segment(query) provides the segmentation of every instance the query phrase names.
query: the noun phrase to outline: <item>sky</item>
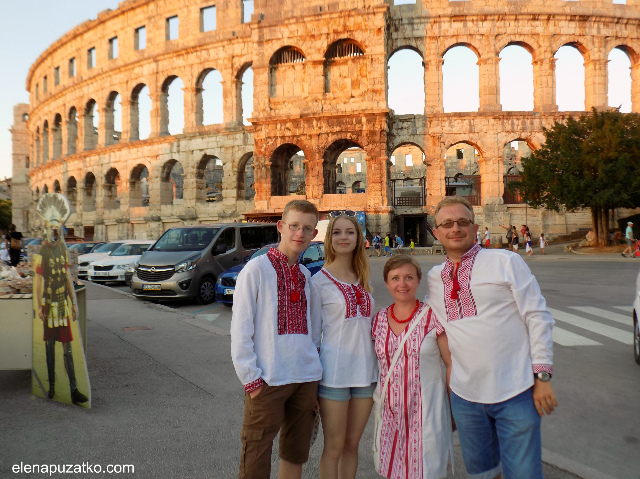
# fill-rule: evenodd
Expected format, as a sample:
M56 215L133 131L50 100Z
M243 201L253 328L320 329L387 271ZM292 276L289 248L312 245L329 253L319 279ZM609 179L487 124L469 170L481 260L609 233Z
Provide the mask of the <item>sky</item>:
M1 11L0 20L0 86L0 179L12 176L10 130L13 120L13 106L18 103L28 103L29 97L25 89L26 79L30 66L47 47L74 27L89 19L95 19L102 10L117 8L119 0L0 0ZM476 55L466 47L456 47L446 53L443 66L443 104L445 112L458 111L476 111L478 106L478 70ZM397 114L422 113L424 102L423 69L421 57L411 50L401 50L392 56L389 62L389 105ZM531 56L522 47L505 48L500 54L501 102L504 110L531 110L533 106L533 90ZM557 103L561 111L575 111L584 109L584 88L575 88L584 85L584 69L582 55L573 47L563 47L556 54L556 77ZM609 106L622 106L622 112L630 112L630 62L625 53L615 49L609 57ZM170 130L181 127L183 120L172 112L180 109L179 95L170 93L169 103L170 115ZM252 75L250 71L242 81L252 85ZM212 79L210 92L217 88L220 80ZM174 92L179 92L180 84L172 85ZM205 124L218 120L205 118ZM145 129L141 117L141 130Z

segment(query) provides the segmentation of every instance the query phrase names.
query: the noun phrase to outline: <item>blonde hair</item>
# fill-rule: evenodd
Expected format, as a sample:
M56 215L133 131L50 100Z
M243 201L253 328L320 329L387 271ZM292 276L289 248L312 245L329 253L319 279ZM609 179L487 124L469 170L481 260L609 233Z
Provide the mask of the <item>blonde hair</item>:
M368 292L374 291L369 282L370 274L369 265L364 243L365 241L362 229L355 216L348 216L343 214L336 217L331 217L326 232L324 241L325 265L329 265L335 261L335 253L332 244L332 234L335 221L340 218L344 218L350 221L356 229L357 242L352 257L352 267L356 274L359 280L359 284Z
M411 256L404 254L395 254L386 262L383 271L383 277L386 284L389 272L393 270L401 267L406 264L410 264L415 267L417 276L419 281L421 281L422 275L422 271L420 266L418 262Z
M469 201L463 197L458 195L453 196L449 196L445 197L442 201L440 201L436 207L434 215L434 221L437 216L438 212L444 207L446 206L460 204L464 206L469 210L471 214L471 219L473 223L474 219L474 213L473 208Z
M316 205L306 200L293 200L285 205L282 215L282 219L284 219L289 211L297 211L301 213L309 214L313 214L316 218L316 223L319 219L319 213Z

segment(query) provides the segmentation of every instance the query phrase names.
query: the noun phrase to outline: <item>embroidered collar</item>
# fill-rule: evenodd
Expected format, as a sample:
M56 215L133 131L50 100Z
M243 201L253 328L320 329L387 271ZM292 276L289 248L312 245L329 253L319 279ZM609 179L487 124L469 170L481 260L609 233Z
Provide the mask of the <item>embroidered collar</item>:
M344 297L346 309L346 319L350 318L363 317L368 318L371 314L371 295L359 284L351 284L340 281L333 276L324 267L320 270L325 274L327 278L331 280Z
M299 262L297 261L291 266L289 266L288 261L288 256L283 253L275 247L271 247L267 252L267 254L272 261L276 261L280 263L284 266L291 268L298 266Z
M482 250L481 246L477 243L475 245L462 255L461 254L461 259L460 263L462 263L466 261L467 260L474 260L476 255ZM449 264L453 265L454 263L447 255L446 259L446 263Z

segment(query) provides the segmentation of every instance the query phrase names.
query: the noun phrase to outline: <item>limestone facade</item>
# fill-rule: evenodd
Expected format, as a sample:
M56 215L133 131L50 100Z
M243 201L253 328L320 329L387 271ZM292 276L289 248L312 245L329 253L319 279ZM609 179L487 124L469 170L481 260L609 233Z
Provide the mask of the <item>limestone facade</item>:
M516 140L534 150L544 141L543 128L580 112L558 112L555 100L554 53L565 44L577 47L585 59L585 109L607 107L607 56L614 47L624 50L631 60L632 111L640 112L640 0L617 4L604 0L418 0L415 5L394 5L382 0L254 0L254 12L248 19L243 0L125 0L113 11L103 11L96 20L84 22L47 48L30 69L26 83L31 106L18 105L14 129L14 216L23 232L38 229L33 209L39 194L60 190L71 198L74 210L68 224L77 235L110 240L127 237L154 238L173 225L246 219L276 219L289 199L303 197L317 204L322 213L339 208L366 211L368 231L392 232L426 241L425 223L436 204L451 190L446 156L451 147L472 149L477 168L477 213L480 223L499 234L499 224L530 222L533 233L560 234L591 225L588 214L557 214L505 203L504 176L514 155L509 145ZM443 113L443 56L451 47L465 45L477 53L480 72L480 111L472 113ZM396 115L387 105L387 64L391 55L407 47L423 56L426 99L424 115ZM513 44L525 47L533 57L534 111L503 112L500 105L499 56L502 49ZM420 181L400 187L423 188L421 204L398 205L395 197L399 170L390 160L398 148L413 148L411 170L404 175ZM203 82L212 70L222 77L222 122L204 125ZM354 147L363 163L364 194L338 185L338 163ZM184 130L178 134L169 134L169 87L178 77L184 85ZM253 72L253 112L245 125L242 108L243 76L249 67ZM149 138L141 139L140 94L147 87L151 101ZM215 5L215 28L207 30L204 15ZM122 125L117 129L114 115L116 99L121 97ZM177 15L179 22L176 39L172 29Z

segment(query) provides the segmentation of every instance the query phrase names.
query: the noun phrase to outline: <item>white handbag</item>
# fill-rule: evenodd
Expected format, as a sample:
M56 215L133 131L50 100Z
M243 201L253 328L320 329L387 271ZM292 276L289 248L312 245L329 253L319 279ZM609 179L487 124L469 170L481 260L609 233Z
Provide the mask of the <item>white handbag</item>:
M428 313L430 308L426 304L420 315L416 317L407 330L394 355L390 364L382 389L379 381L373 394L374 426L374 438L372 451L374 460L375 469L379 474L380 460L380 451L382 419L382 410L389 382L397 361L403 349L404 344L415 328L422 320L423 316Z

